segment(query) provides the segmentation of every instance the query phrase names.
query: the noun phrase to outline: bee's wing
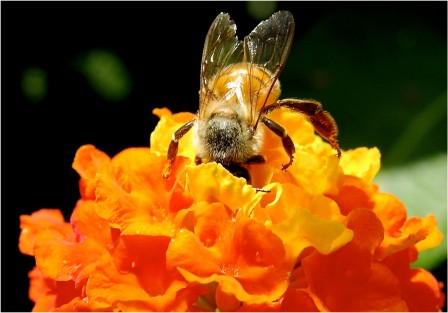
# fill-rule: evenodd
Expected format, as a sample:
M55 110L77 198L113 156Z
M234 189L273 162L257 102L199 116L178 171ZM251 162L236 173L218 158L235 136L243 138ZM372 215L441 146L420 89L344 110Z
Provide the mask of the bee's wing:
M203 118L208 105L215 95L213 85L211 85L212 79L230 65L241 62L243 58L243 46L242 41L238 41L236 34L236 24L231 20L229 15L225 13L220 13L215 19L210 28L207 34L204 46L201 65L200 82L200 94L199 117Z
M250 110L251 124L255 129L259 121L262 110L267 103L265 102L260 106L256 105L260 90L268 90L269 94L279 76L286 62L293 41L295 24L292 14L287 11L280 11L275 13L268 19L260 23L249 35L244 38L244 60L247 64L249 69L249 73L256 67L260 67L266 69L270 74L270 78L257 90L251 90L250 100L251 106ZM269 99L266 95L265 100Z

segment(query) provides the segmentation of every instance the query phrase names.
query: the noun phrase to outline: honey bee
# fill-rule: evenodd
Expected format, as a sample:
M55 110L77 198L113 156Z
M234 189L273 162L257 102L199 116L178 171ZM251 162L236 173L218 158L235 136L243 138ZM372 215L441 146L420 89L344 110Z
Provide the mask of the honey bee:
M278 78L285 64L292 46L295 26L292 14L287 11L280 11L275 13L268 19L262 22L242 41L236 37L236 26L227 13L221 13L216 17L207 34L203 51L200 74L199 108L196 118L181 126L172 136L167 155L169 163L167 172L163 174L163 178L168 178L177 154L179 141L191 128L194 132L193 143L197 152L196 165L205 162L219 162L234 175L245 178L250 185L251 178L245 164L265 162L264 157L260 153L263 142L263 128L258 126L261 122L270 130L280 137L285 151L289 157L289 162L282 165L282 170L286 170L293 162L295 147L292 140L283 127L265 116L270 112L283 107L305 115L313 125L318 134L329 142L337 152L339 158L341 154L337 140L338 128L332 116L324 110L319 102L312 100L286 99L278 100L281 90Z

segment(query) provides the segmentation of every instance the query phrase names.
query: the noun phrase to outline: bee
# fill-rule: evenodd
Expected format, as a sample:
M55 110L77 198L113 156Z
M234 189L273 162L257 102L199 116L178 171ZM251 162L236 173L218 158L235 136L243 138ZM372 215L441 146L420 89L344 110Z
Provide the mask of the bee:
M259 127L261 122L271 131L280 137L285 151L289 157L289 162L282 165L282 170L286 170L293 162L295 146L287 132L281 125L267 117L268 113L279 108L286 108L305 115L312 124L316 132L330 143L340 158L341 152L337 141L338 129L332 116L322 108L321 103L313 100L286 99L278 100L281 90L278 78L285 64L293 43L295 24L292 14L287 11L278 11L268 19L262 22L242 41L236 37L236 26L227 13L220 13L213 22L206 36L202 57L200 73L199 109L196 118L181 126L173 135L167 152L168 170L162 177L168 178L177 154L179 141L187 132L194 129L193 143L197 153L195 163L214 162L220 163L235 176L244 177L250 185L251 178L245 164L265 162L265 158L260 154L263 142L263 128Z

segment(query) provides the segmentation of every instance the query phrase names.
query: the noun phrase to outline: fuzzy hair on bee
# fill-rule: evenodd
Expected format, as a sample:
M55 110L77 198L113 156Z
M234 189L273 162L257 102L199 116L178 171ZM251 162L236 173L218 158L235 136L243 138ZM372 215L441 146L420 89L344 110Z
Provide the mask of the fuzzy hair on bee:
M196 165L205 162L219 162L234 175L245 178L251 184L251 177L245 164L266 162L261 153L264 138L263 127L258 127L261 122L271 131L281 138L285 151L289 157L289 162L282 165L282 170L286 170L293 162L295 147L293 141L282 126L265 115L279 108L286 108L306 116L316 131L336 149L339 158L341 153L337 140L338 128L332 116L322 109L322 105L316 100L285 99L279 100L281 89L278 78L283 69L292 46L295 26L292 14L287 11L278 11L266 20L261 22L252 32L241 41L236 37L236 26L227 13L220 13L212 23L206 37L201 64L198 116L179 128L173 135L168 150L167 157L169 162L167 171L162 177L168 178L177 154L179 141L188 131L193 130L193 144L197 152Z
M263 143L263 128L259 128L255 131L247 124L247 120L244 114L232 109L228 110L224 108L219 108L211 114L209 118L198 121L193 129L194 133L194 146L197 152L198 158L213 160L224 165L224 166L240 162L248 159L259 152Z

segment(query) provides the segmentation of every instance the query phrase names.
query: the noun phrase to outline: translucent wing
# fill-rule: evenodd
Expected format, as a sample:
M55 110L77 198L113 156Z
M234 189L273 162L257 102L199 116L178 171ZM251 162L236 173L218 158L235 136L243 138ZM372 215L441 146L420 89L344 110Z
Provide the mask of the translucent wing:
M207 35L204 47L201 66L199 118L203 119L214 100L227 100L233 97L237 99L239 105L247 107L249 122L255 129L259 121L260 114L277 79L284 66L291 47L294 33L294 22L291 12L281 11L272 15L269 19L262 22L242 41L238 41L236 34L236 25L230 18L228 14L222 13L217 16L210 28Z
M201 65L200 84L200 96L199 117L202 118L206 111L206 107L215 96L214 92L213 79L215 76L219 76L222 71L230 65L241 62L243 57L243 51L242 42L237 40L236 33L236 24L231 20L229 15L225 13L220 13L215 19L210 28L207 34L204 46Z
M249 88L251 92L250 99L251 104L250 111L252 127L256 128L260 118L260 114L265 105L268 98L266 95L266 89L270 93L282 70L285 64L291 48L293 40L295 26L293 17L291 13L287 11L280 11L273 14L269 19L262 22L247 36L244 39L244 62L248 63L249 73L251 73L258 67L262 67L267 71L265 79L262 79L263 83L260 87L255 89ZM263 91L264 102L260 105L256 106L261 91Z

